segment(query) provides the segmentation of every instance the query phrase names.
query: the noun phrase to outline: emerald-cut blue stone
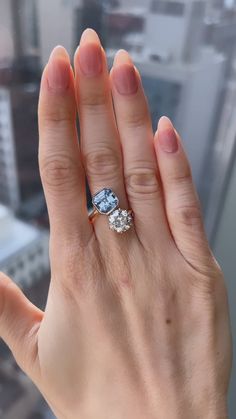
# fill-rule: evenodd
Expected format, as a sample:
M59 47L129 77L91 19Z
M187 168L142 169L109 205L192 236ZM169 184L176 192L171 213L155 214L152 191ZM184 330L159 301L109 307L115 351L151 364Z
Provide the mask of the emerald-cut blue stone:
M110 214L112 211L116 209L119 203L119 201L117 197L114 192L110 189L109 188L105 188L100 191L94 195L92 200L93 204L98 211L100 213L106 215Z

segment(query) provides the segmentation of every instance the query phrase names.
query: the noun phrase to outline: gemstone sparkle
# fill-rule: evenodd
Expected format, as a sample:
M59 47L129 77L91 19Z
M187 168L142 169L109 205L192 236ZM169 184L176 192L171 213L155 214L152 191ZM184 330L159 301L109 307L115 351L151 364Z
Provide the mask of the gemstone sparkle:
M130 229L131 225L132 227L132 222L133 218L131 212L129 211L118 208L110 214L109 219L109 225L110 229L115 231L119 233L122 233Z
M100 214L108 215L113 211L116 209L119 204L119 202L118 198L112 190L108 188L104 188L93 196L92 202L95 207Z

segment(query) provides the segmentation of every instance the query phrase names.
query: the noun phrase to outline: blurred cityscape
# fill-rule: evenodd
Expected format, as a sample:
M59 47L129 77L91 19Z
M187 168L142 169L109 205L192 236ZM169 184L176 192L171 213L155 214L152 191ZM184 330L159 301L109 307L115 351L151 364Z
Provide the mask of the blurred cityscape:
M48 253L48 216L38 171L37 152L38 145L37 106L41 71L47 61L53 47L60 44L66 47L72 57L83 30L88 27L96 28L105 47L110 65L117 49L124 48L128 50L142 75L154 126L162 114L170 116L181 134L192 165L193 174L201 199L209 240L214 242L225 193L232 171L236 153L236 52L236 1L230 0L50 0L0 0L0 269L12 277L35 304L44 309L50 276ZM0 417L4 419L45 419L54 417L33 385L17 367L4 343L0 341Z

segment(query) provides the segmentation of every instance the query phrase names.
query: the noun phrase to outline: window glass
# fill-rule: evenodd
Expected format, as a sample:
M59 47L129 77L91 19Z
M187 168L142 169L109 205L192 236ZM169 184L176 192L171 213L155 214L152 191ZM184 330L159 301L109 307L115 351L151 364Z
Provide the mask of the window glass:
M236 5L234 0L186 0L180 1L148 0L0 0L0 268L11 275L39 306L44 307L50 276L50 267L47 259L49 226L46 206L38 169L38 135L37 108L41 74L53 47L60 44L66 47L73 62L73 55L84 29L91 26L98 32L107 54L110 68L116 51L122 47L128 50L141 74L150 109L154 130L160 115L167 115L172 119L181 135L191 163L193 175L201 201L209 240L214 246L220 220L224 213L224 204L235 162L236 152ZM0 413L7 416L11 408L22 395L20 381L15 377L0 375L0 387L6 385L7 396L2 403L0 391ZM24 390L25 410L21 419L52 418L50 411L40 397L33 404L30 390ZM10 356L4 346L5 362L9 362ZM92 205L89 190L87 190L88 206ZM23 270L27 278L31 276L31 281L23 278Z

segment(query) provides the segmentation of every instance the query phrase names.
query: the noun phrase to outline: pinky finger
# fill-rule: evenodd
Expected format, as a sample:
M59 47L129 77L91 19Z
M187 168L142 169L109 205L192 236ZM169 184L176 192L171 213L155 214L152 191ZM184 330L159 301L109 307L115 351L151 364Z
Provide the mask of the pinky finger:
M164 193L166 213L172 235L177 247L187 262L197 270L202 272L206 272L212 256L205 233L199 200L192 180L191 169L180 139L170 120L166 117L162 117L159 122L157 131L155 135L155 148L163 187Z

